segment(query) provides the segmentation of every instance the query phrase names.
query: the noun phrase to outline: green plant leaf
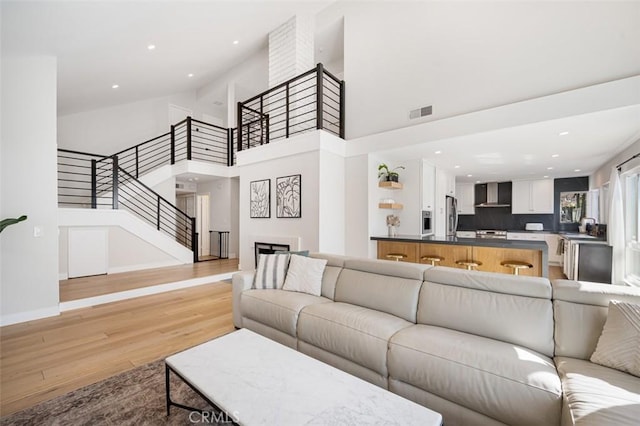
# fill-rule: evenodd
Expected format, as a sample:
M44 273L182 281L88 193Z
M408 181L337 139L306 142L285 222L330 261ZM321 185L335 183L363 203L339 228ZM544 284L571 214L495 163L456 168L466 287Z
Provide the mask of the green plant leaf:
M23 215L18 218L11 218L3 219L0 223L0 232L2 232L5 228L9 226L23 221L27 219L27 215Z

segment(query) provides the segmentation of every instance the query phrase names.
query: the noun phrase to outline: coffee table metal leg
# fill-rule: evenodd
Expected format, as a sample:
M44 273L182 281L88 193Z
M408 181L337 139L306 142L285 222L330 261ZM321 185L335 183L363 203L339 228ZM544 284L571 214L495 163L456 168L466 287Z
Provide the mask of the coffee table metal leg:
M170 414L171 401L170 396L170 377L169 375L170 373L168 365L165 362L165 380L166 402L166 415L169 416Z

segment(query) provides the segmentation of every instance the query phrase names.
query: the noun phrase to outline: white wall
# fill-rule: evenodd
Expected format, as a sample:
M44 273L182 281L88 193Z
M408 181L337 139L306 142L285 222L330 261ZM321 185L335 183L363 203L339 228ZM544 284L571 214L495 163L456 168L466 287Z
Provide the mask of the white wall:
M196 95L196 90L163 97L94 110L65 115L58 117L58 146L62 148L105 155L109 155L133 146L170 131L170 124L169 113L169 105L175 105L192 110L194 118L202 119L202 114L219 115L214 110L213 106L199 100Z
M345 178L344 182L345 190L345 253L351 256L358 257L369 257L370 251L369 233L370 213L375 210L369 208L369 192L368 188L369 170L370 169L368 155L362 155L358 156L345 158Z
M239 249L241 269L254 269L254 257L253 244L257 235L262 240L274 239L265 242L277 242L275 238L301 238L300 249L344 254L345 225L344 158L344 142L321 131L301 135L285 141L279 141L239 153L238 158L238 165L240 176L240 202L239 206L240 218L240 236ZM302 218L276 218L276 177L301 174L302 193L301 208ZM271 217L262 219L250 218L249 209L250 181L271 179Z
M104 229L108 232L107 255L107 273L119 273L129 271L178 265L183 263L157 247L121 228L116 226L108 226L94 229ZM68 275L69 253L68 246L68 236L69 230L73 227L61 226L59 238L59 279L66 279Z
M318 26L344 15L344 66L347 96L347 138L352 138L427 121L435 120L639 74L640 28L637 24L640 2L401 2L336 2L320 14ZM433 104L433 116L408 121L409 110Z
M17 217L23 214L28 215L28 221L6 228L0 236L0 309L2 325L55 315L59 314L58 273L58 248L56 138L56 59L52 57L3 57L1 80L1 155L0 218ZM34 237L34 227L40 228L41 236Z

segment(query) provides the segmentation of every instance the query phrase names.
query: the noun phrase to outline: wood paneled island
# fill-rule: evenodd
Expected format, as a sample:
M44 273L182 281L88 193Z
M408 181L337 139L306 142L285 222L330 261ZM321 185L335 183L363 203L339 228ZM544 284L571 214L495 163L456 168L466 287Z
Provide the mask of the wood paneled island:
M387 254L401 254L405 256L401 261L417 263L430 263L420 259L426 256L439 256L443 258L437 265L460 268L455 261L462 260L475 260L482 263L476 270L512 274L511 269L501 265L502 261L520 261L532 264L533 268L519 271L521 275L548 277L548 247L545 241L529 241L486 239L472 239L452 237L435 237L401 236L395 237L372 236L371 240L377 241L378 251L378 258L388 260Z

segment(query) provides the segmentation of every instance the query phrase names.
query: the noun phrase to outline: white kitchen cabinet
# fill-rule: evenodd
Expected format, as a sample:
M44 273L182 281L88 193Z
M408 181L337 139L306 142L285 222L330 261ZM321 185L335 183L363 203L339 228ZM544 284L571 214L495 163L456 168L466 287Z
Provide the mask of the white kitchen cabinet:
M512 214L554 214L554 183L552 179L543 179L541 180L529 180L513 181L512 192Z
M435 208L435 188L436 182L435 167L432 165L422 160L421 177L421 181L422 210L426 210L433 211Z
M460 183L455 185L455 193L457 197L458 214L466 214L471 215L475 214L475 189L473 183Z
M435 168L435 205L433 219L434 217L434 230L436 236L445 236L446 232L446 196L455 196L455 176L446 170L441 168Z

